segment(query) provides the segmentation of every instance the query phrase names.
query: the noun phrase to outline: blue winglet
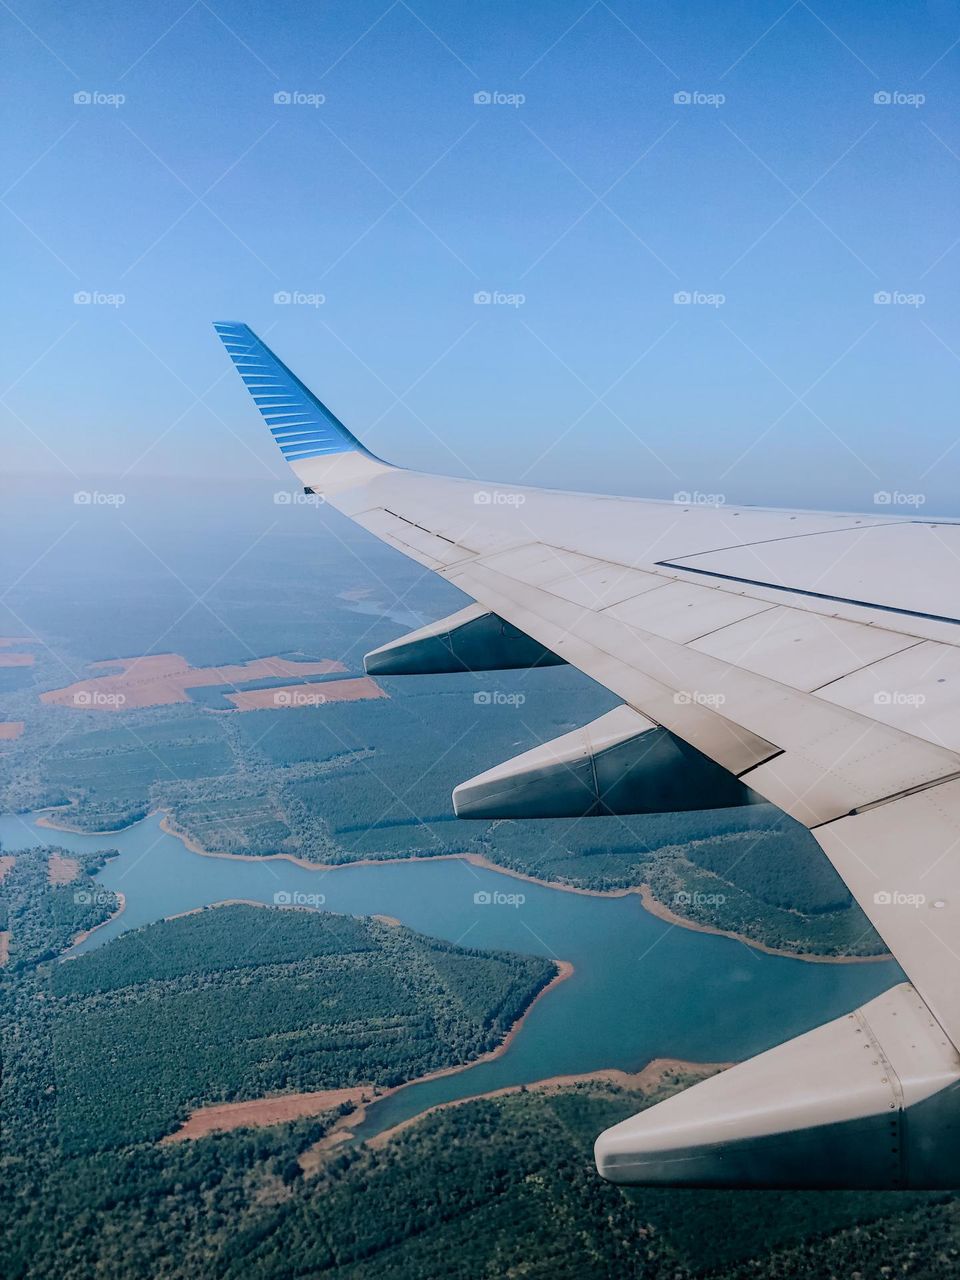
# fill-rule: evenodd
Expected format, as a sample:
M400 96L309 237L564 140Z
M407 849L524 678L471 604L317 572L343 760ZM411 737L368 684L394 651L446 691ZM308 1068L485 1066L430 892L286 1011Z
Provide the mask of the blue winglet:
M374 457L333 413L291 372L245 323L215 322L214 327L284 456L290 462L320 456L356 451Z

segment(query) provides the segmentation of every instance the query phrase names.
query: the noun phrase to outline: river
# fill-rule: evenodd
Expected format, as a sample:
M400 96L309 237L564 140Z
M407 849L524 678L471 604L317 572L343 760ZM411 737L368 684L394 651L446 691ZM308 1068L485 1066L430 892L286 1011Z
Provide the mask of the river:
M738 941L669 924L646 912L637 895L612 898L566 892L453 860L409 860L397 863L313 870L285 860L247 860L199 855L162 828L156 815L120 832L92 836L58 831L36 824L38 815L0 816L0 845L7 854L34 845L55 845L71 851L118 850L96 878L106 888L124 893L126 909L72 951L76 954L104 945L120 933L178 913L236 897L272 904L296 899L297 895L322 895L324 910L359 915L384 914L417 930L467 947L500 948L570 961L575 972L534 1005L521 1030L501 1056L461 1072L411 1086L371 1106L357 1136L368 1137L436 1104L506 1086L609 1067L635 1071L657 1056L716 1062L742 1059L852 1009L903 978L895 962L818 964L763 953Z

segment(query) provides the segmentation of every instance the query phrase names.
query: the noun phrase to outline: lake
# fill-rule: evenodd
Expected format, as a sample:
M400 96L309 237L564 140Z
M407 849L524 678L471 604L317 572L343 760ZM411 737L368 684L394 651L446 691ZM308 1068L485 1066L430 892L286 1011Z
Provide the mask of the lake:
M570 961L575 973L537 1002L521 1030L502 1056L450 1076L411 1086L371 1106L357 1136L368 1137L435 1104L506 1086L609 1067L635 1071L657 1056L704 1061L740 1060L850 1010L903 979L895 962L820 964L765 954L735 940L665 923L645 910L636 894L613 899L567 892L473 866L462 860L409 860L398 863L313 870L285 860L243 860L194 854L178 837L164 832L156 815L121 832L95 836L56 831L36 824L37 815L0 816L0 846L7 852L42 844L81 852L115 848L118 854L96 877L101 884L126 896L126 910L70 953L77 954L104 945L123 932L168 916L235 897L270 904L297 901L297 895L323 895L322 910L359 915L386 914L417 930L468 947L507 949Z

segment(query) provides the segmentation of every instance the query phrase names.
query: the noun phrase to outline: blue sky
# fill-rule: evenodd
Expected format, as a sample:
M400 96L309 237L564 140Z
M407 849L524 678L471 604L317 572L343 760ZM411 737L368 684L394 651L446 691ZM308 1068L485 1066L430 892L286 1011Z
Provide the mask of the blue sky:
M7 332L1 370L8 469L76 488L78 478L245 480L275 489L286 471L215 338L212 319L247 320L377 454L413 467L513 481L665 497L679 490L725 493L729 500L871 510L876 490L924 494L926 511L960 516L958 229L960 12L956 3L593 3L233 3L180 0L149 5L78 2L4 8L8 120L4 139ZM125 299L77 304L76 293ZM304 295L313 301L274 302L275 294Z

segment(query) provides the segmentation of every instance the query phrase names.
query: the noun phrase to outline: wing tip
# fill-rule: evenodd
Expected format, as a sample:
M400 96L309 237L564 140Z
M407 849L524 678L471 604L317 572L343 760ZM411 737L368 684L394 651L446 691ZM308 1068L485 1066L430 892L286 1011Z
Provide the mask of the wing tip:
M275 354L244 321L213 321L213 326L271 432L285 459L291 463L313 457L349 453L360 453L379 462L340 420Z

